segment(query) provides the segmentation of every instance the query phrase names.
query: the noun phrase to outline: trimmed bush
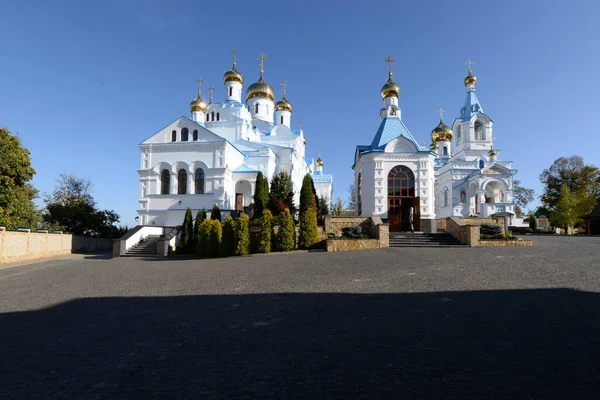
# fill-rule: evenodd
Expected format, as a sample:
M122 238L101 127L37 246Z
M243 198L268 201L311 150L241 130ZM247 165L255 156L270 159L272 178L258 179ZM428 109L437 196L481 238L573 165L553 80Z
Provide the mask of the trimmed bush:
M183 223L182 228L180 239L180 247L181 253L192 253L194 240L193 239L194 230L192 218L192 213L191 208L188 207L186 211Z
M351 227L346 227L342 228L342 237L347 238L369 238L369 236L363 232L362 228L359 226L349 226Z
M235 220L229 215L225 217L222 232L221 255L225 257L234 256L234 238Z
M271 250L272 230L273 218L272 213L268 210L264 210L262 218L258 221L261 230L260 233L258 246L257 251L259 253L269 253Z
M296 212L296 210L293 199L293 194L291 178L287 172L283 171L274 177L271 183L269 199L269 207L274 215L279 215L282 210L277 204L278 201L283 202L287 208L289 208L292 215Z
M235 221L234 237L235 249L235 255L238 256L245 255L249 254L250 244L249 218L247 214L242 214L240 218Z
M277 251L289 251L295 249L295 229L293 219L291 215L290 210L286 208L281 214L278 219L279 227L278 233L275 238L275 247Z
M491 235L491 236L499 234L503 234L503 229L499 225L491 224L481 224L480 227L480 234L483 235Z
M304 249L308 249L312 247L318 240L317 222L317 218L315 210L313 207L309 207L300 217L298 241L298 247Z
M537 229L537 221L534 215L532 213L529 218L529 227L532 231L536 231Z
M192 246L191 253L196 252L200 238L200 233L199 228L201 223L205 220L206 220L206 213L205 209L200 209L197 213L194 223L194 229L193 242Z
M197 255L201 257L218 257L222 238L222 230L221 223L217 220L205 220L200 225L200 242L197 251Z
M211 220L218 220L220 223L221 221L221 213L219 208L216 203L214 205L211 211Z

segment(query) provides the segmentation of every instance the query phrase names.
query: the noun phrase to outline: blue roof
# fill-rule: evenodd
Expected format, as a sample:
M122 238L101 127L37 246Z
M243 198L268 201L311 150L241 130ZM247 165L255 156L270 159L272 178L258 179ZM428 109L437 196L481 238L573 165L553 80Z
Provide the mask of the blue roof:
M460 111L460 116L458 119L462 121L467 121L471 119L475 115L480 113L483 114L484 112L478 99L474 89L467 89L467 95L463 106Z
M370 146L371 150L383 148L392 140L400 136L403 136L413 142L418 149L421 148L401 119L394 117L389 117L383 119L375 136Z
M234 172L259 172L243 164L239 165L237 168L232 171Z
M314 183L331 183L332 181L332 175L330 174L324 174L320 175L313 175L312 178Z
M226 100L225 103L228 104L232 105L241 106L241 103L235 100Z

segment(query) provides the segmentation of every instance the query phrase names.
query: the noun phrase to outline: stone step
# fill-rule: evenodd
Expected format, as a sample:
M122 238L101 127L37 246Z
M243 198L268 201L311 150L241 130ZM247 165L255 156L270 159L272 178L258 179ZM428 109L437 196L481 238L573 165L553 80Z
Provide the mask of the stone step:
M463 244L429 244L431 245L423 244L407 244L405 245L390 245L390 248L467 248L470 246Z

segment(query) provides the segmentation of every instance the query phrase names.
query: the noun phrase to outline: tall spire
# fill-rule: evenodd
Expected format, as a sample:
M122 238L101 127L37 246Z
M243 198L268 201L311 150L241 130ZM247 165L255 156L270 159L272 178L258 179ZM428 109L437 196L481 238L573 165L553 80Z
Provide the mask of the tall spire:
M400 89L398 85L392 80L392 64L390 64L396 60L393 60L391 56L389 56L383 61L388 63L388 80L383 86L381 90L381 96L383 100L389 97L391 98L393 97L398 98L400 93ZM397 99L394 105L397 106Z

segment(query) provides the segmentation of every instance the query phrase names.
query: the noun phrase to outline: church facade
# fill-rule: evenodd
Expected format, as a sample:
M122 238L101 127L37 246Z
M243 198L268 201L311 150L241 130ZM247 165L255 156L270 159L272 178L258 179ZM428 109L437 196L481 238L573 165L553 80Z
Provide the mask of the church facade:
M306 157L307 142L302 129L291 129L291 122L293 107L286 97L286 82L282 82L283 88L281 99L275 103L275 90L264 80L264 54L259 59L261 63L259 80L247 87L245 102L242 102L244 78L237 70L234 50L233 67L224 74L223 79L225 100L221 103L213 102L212 86L208 103L203 100L201 93L202 78L198 80L198 95L190 104L190 118L181 116L140 144L141 162L139 173L140 191L138 205L138 225L173 226L180 225L188 206L195 212L203 208L209 211L215 203L222 211L246 211L253 202L257 173L261 172L269 181L280 172L287 172L291 177L295 203L298 203L302 180L306 174L312 174L318 196L331 203L333 179L332 175L323 173L324 164L320 157L315 161Z
M391 63L393 59L388 58L389 67L388 78L381 91L383 107L380 111L381 122L370 145L357 145L353 165L356 193L356 213L361 216L378 216L388 221L391 231L406 231L411 228L408 216L412 207L414 215L414 230L435 233L438 219L449 217L488 217L498 213L514 213L513 192L513 176L517 171L512 168L512 162L497 160L499 151L493 148L492 120L484 111L475 93L476 77L472 74L469 61L468 75L465 79L466 99L458 117L454 121L451 128L444 125L440 109L440 122L430 134L432 144L428 147L421 146L410 132L402 120L401 110L398 105L400 88L392 79Z

